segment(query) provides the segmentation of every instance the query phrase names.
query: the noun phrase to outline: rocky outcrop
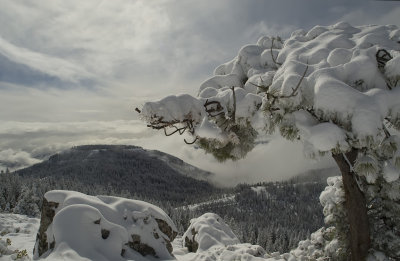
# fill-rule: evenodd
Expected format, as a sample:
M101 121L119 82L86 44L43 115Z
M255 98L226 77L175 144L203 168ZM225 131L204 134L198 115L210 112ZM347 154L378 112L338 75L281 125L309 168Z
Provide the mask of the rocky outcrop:
M166 243L166 246L170 254L171 252L171 255L173 250L171 242L175 239L177 235L177 231L172 228L166 221L161 219L155 218L155 222L156 221L161 232L163 232L167 237L168 238L164 238ZM155 237L158 236L159 236L156 232L154 235Z
M140 226L148 225L150 229L146 229L153 231L151 235L147 235L146 238L151 237L155 241L160 241L164 245L168 252L172 256L173 249L171 244L177 235L177 231L172 228L168 223L168 222L162 219L156 218L150 215L141 213L141 215L137 215L134 219L136 223ZM143 235L131 233L129 242L125 245L138 252L144 256L149 255L156 257L158 257L157 251L155 251L155 245L147 243L141 239Z
M198 246L199 246L197 240L196 242L195 237L197 233L194 228L192 228L191 233L191 235L188 235L184 237L184 246L187 247L189 252L197 252Z
M43 200L41 215L40 226L37 234L35 246L33 252L35 256L40 256L46 252L50 249L54 249L55 243L54 237L49 240L49 238L48 240L46 231L51 224L55 215L56 210L59 204L59 203L47 201L45 197Z
M101 249L106 260L114 260L117 254L129 258L133 250L144 256L151 256L166 259L172 259L172 242L177 234L177 229L171 220L160 208L145 202L114 197L102 196L94 197L71 191L51 191L46 193L43 202L41 222L35 245L35 259L46 253L50 254L59 244L64 243L79 254L90 258L90 251L95 251L94 249ZM122 246L122 249L115 249L115 246ZM103 254L97 251L94 255Z
M144 256L148 255L155 256L156 258L156 253L154 249L151 247L141 242L141 237L142 236L133 234L132 236L131 234L131 241L129 241L126 245L132 249L138 252Z

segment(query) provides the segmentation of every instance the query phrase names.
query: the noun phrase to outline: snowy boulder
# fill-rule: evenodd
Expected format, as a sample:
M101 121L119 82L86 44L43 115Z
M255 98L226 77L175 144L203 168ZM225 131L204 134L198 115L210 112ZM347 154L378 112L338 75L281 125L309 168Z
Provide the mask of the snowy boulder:
M189 252L206 251L212 247L216 247L232 245L240 243L239 240L229 227L217 214L211 213L206 213L198 218L192 219L189 227L183 236L184 240L184 246L188 248Z
M45 193L41 220L34 251L34 258L44 257L49 260L70 256L70 253L74 253L74 257L86 258L90 260L117 260L138 259L139 252L143 257L148 255L164 259L172 259L172 247L171 243L177 234L177 230L171 219L159 208L146 202L108 196L89 196L78 192L55 190Z

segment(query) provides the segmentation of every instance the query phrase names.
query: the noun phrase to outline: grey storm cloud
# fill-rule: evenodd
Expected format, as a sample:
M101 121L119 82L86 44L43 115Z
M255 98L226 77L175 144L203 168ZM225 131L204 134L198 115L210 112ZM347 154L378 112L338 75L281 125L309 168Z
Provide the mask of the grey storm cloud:
M0 62L4 63L6 59L14 63L15 71L19 71L16 65L20 65L20 74L13 77L37 78L54 87L61 86L53 78L57 78L61 81L88 85L83 79L96 81L98 85L107 86L116 82L125 84L146 83L146 87L158 91L166 92L158 84L167 81L186 83L188 79L200 81L209 75L215 66L232 58L241 46L254 42L262 35L269 34L287 37L292 30L300 28L308 29L317 24L328 25L344 18L357 22L372 23L384 17L396 6L390 3L381 3L362 1L264 1L260 0L250 1L231 0L211 1L192 1L164 0L155 2L142 0L130 1L54 1L27 2L18 0L14 1L1 0L0 22L3 26L0 30ZM0 81L9 80L1 73ZM31 69L30 73L26 73L26 68Z
M132 144L173 154L196 166L218 173L218 182L231 185L245 181L280 180L308 169L332 165L332 161L325 158L317 163L303 157L301 144L291 143L276 137L266 144L258 146L244 159L237 162L219 163L202 151L185 145L179 137L166 138L160 133L147 129L144 123L138 121L134 108L139 107L146 101L161 98L166 95L180 93L196 94L198 86L211 75L215 67L232 59L243 45L255 43L262 35L278 35L286 39L292 31L299 29L308 30L316 25L328 25L344 20L354 25L369 24L395 24L399 26L400 8L396 2L384 1L341 1L299 0L294 1L262 0L247 1L237 0L166 0L152 1L142 0L86 1L71 0L15 1L0 0L0 121L0 168L7 166L18 168L33 164L45 158L51 154L76 145L101 143L114 144ZM282 159L282 155L290 155L290 165Z

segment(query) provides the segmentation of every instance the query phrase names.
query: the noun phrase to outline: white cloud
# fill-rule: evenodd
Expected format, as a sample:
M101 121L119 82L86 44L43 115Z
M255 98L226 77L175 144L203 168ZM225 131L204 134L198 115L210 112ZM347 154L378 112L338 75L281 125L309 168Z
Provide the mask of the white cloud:
M15 168L21 168L36 163L50 155L78 145L91 144L134 144L138 140L154 134L154 132L149 131L146 126L135 120L126 121L122 120L117 120L113 121L96 121L74 122L24 122L0 121L0 159L0 164Z
M16 167L33 165L34 164L41 162L42 161L35 158L34 158L28 153L24 151L15 151L12 149L8 149L4 150L0 150L0 165L7 166L11 168Z
M343 15L340 20L346 21L354 25L377 24L385 25L388 24L392 24L400 26L400 19L399 21L400 13L400 7L398 6L398 2L394 1L393 2L371 1L369 4L369 8L361 8L357 10L353 10L347 13L341 14ZM382 7L386 7L386 11L383 13L379 12Z
M222 163L214 159L210 154L206 154L203 150L187 145L183 142L183 137L177 135L166 137L163 134L159 134L138 140L136 144L149 149L157 149L174 155L195 166L207 170L216 174L214 182L223 186L233 186L239 183L255 183L265 181L277 181L284 180L311 169L330 167L334 165L333 160L327 156L317 161L306 158L303 153L303 146L299 143L293 143L275 135L269 143L257 146L243 159L235 162L229 161Z
M59 78L62 80L76 82L79 80L87 78L91 78L91 75L82 68L80 68L79 64L75 64L59 58L36 52L23 48L13 45L5 40L0 35L0 53L12 61L20 64L25 65L33 69L46 74L50 76L54 76Z
M151 68L153 63L157 63L160 57L158 51L163 44L163 36L170 31L170 19L163 9L162 1L151 3L143 0L129 1L104 1L100 2L92 0L83 1L64 1L56 0L26 3L22 1L0 1L0 22L3 26L0 30L0 53L13 60L29 66L42 72L64 78L70 78L74 79L80 76L95 75L100 82L107 80L120 81L122 77L127 77L133 74L139 77L143 72L143 67ZM121 75L121 71L127 66L129 70L125 69L127 75Z

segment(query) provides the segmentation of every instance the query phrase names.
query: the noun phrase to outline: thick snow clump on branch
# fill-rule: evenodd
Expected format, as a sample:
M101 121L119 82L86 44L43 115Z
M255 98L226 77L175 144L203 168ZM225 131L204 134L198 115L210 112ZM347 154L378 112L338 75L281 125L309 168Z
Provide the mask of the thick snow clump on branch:
M270 134L277 130L285 139L302 141L305 155L312 158L327 154L345 160L351 172L355 173L354 179L365 198L370 226L371 248L377 253L382 253L396 260L400 259L400 235L393 231L400 231L399 203L400 197L400 140L397 136L400 126L400 30L394 25L378 25L352 26L344 21L330 26L316 26L309 31L297 30L286 40L276 37L263 37L255 44L242 47L234 59L217 67L214 72L214 76L202 83L197 97L186 96L168 97L159 101L145 103L141 115L150 127L158 129L171 129L182 134L186 132L195 137L192 142L221 161L229 159L236 160L244 157L255 147L257 135ZM338 179L330 179L329 187L321 196L321 202L324 206L325 221L333 226L315 234L315 238L299 247L296 255L345 258L349 245L346 224L347 213L344 207L342 181ZM311 254L315 245L325 245L317 253ZM349 161L346 155L353 154L356 158ZM178 103L171 105L171 99ZM167 115L172 115L166 122Z
M213 77L201 84L198 97L184 96L170 96L155 102L148 102L144 105L141 115L150 125L155 125L155 115L172 124L181 123L191 117L193 126L190 133L198 138L198 144L204 148L203 136L213 142L218 141L222 144L217 149L231 142L233 147L243 142L234 127L243 126L260 132L273 129L277 126L284 137L291 139L301 139L305 144L306 154L312 156L322 152L339 151L345 152L351 147L359 148L379 143L384 139L383 130L385 121L398 128L400 124L400 88L400 58L399 29L393 25L382 26L372 25L355 27L343 22L331 26L316 26L307 32L300 30L293 32L289 39L283 40L278 37L263 37L254 45L245 45L234 59L216 68ZM233 149L228 153L236 153Z

